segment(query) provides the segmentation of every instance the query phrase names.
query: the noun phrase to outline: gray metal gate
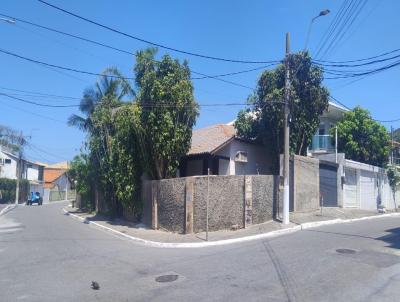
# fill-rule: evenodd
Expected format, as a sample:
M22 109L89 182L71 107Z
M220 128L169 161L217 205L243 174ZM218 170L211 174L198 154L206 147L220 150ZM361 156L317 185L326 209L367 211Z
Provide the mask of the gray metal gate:
M321 205L328 207L338 207L337 188L337 167L336 165L320 163L319 168L320 177L319 175L320 183L320 187Z

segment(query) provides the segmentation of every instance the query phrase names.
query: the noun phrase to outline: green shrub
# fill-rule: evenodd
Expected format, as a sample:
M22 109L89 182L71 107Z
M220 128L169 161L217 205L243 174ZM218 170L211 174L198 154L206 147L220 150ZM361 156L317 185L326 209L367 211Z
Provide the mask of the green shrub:
M17 181L15 179L1 178L0 179L0 203L6 203L15 202L16 184ZM20 183L20 187L19 202L23 202L27 199L29 192L30 184L29 186L29 181L25 180L21 180Z

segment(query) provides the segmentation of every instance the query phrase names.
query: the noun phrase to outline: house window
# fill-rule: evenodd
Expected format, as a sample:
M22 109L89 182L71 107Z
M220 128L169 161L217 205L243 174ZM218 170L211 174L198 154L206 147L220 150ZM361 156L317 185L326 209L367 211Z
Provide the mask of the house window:
M5 164L11 164L11 159L6 159L4 160Z
M43 166L39 166L38 175L38 179L39 181L43 181L44 168Z

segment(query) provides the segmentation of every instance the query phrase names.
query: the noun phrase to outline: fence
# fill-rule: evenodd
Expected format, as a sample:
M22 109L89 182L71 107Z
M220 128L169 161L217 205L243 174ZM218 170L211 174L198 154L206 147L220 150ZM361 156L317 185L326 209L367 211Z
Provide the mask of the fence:
M66 200L66 193L68 194L67 198L68 200L75 199L76 197L76 191L74 190L68 190L68 192L67 193L64 189L63 191L59 190L50 190L49 193L49 202L57 201Z
M187 233L206 231L208 223L208 230L212 231L233 228L243 228L251 224L260 223L273 219L274 207L276 203L279 177L272 175L227 176L216 176L202 176L168 179L157 181L145 181L142 188L144 207L143 219L145 223L151 224L154 229L163 229L174 232Z

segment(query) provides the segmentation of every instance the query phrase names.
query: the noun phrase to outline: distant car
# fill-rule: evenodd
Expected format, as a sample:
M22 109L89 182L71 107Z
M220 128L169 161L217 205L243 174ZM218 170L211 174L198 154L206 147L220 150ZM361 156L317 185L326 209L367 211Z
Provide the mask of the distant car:
M43 201L43 200L39 192L35 192L37 193L31 193L31 197L28 200L26 204L29 205L33 205L31 204L37 203L38 205L42 205Z

